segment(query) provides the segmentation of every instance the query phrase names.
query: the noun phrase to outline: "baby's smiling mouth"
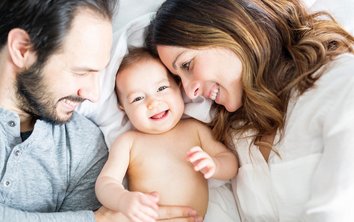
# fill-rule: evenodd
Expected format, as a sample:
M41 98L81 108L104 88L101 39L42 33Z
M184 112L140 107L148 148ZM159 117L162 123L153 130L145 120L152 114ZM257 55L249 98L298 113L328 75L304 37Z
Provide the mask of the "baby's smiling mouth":
M167 110L160 112L150 117L150 119L157 120L163 119L164 118L168 115L169 111L170 110Z

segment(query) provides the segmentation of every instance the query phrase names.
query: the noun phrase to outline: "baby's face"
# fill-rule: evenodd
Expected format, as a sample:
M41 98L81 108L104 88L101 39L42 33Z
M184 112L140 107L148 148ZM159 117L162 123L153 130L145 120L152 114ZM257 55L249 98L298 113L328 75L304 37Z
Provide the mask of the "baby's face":
M184 104L180 90L176 83L169 75L166 68L157 60L150 59L142 61L127 68L118 73L116 83L120 103L134 127L141 132L152 134L157 134L165 132L173 128L179 122L184 110Z

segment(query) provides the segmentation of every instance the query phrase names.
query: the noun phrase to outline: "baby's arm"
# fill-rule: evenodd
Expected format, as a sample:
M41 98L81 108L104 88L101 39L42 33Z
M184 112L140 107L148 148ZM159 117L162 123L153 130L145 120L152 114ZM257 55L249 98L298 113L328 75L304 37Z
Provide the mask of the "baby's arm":
M201 144L201 147L197 146L190 149L187 155L188 160L193 164L195 170L203 173L205 178L207 179L212 177L216 179L221 179L225 180L233 178L236 174L238 169L238 161L234 153L230 150L222 143L214 139L214 138L209 127L202 123L194 121L197 127L200 140Z
M154 222L158 217L158 197L155 195L146 194L139 192L131 192L125 189L122 184L125 175L129 165L131 147L132 147L134 135L132 132L128 132L117 138L111 148L108 159L103 168L96 182L96 194L99 201L107 208L111 210L121 212L127 216L132 222Z

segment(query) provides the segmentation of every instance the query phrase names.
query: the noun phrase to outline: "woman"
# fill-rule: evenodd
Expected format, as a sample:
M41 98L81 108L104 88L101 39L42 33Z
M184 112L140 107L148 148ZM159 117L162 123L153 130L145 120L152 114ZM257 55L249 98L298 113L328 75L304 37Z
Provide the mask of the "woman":
M167 0L159 9L148 30L146 41L147 45L162 61L172 73L180 77L186 93L192 99L202 95L214 101L216 112L212 125L215 136L236 149L240 162L239 174L232 182L242 221L352 221L354 209L354 98L354 61L353 48L354 38L337 24L332 17L324 12L309 14L298 0Z

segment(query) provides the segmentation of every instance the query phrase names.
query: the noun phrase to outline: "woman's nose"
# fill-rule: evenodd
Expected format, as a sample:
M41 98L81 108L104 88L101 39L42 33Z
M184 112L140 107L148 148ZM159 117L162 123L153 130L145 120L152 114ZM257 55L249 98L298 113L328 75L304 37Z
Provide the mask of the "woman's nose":
M197 82L186 83L182 82L183 86L187 96L191 99L195 99L200 96L202 92L201 91L201 87L199 83Z

